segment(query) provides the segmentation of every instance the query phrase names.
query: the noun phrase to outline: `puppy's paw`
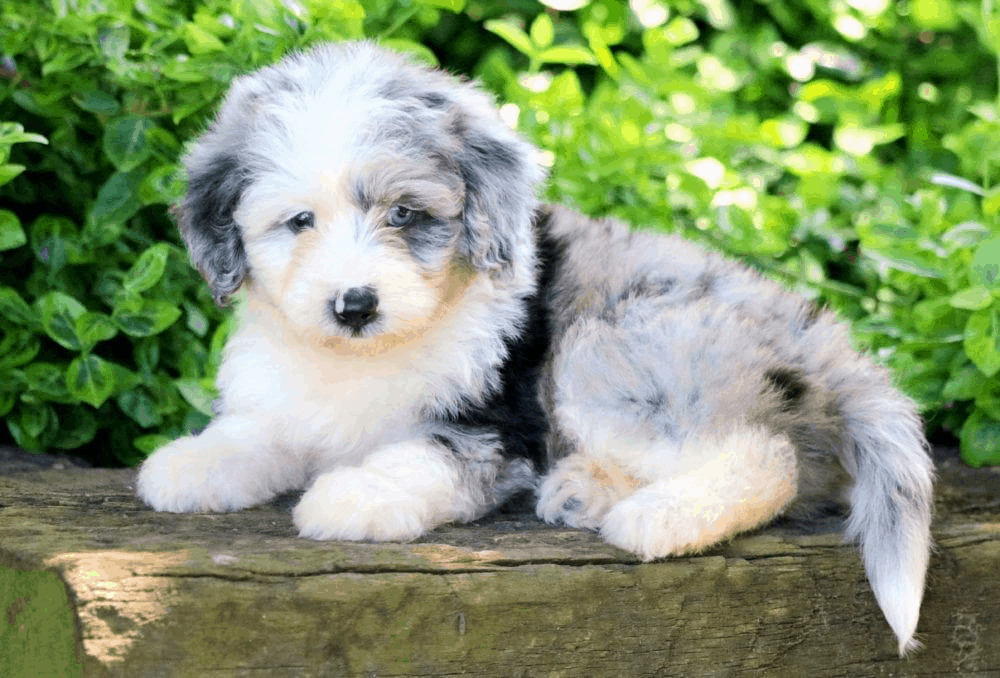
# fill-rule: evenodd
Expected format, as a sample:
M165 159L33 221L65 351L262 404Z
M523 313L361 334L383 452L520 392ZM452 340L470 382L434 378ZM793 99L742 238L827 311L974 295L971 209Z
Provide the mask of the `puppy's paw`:
M137 495L156 511L176 512L231 511L249 506L261 500L239 482L241 469L237 467L229 468L219 448L208 445L199 437L190 436L176 440L157 451L142 464L137 477Z
M609 543L638 555L645 561L671 555L677 555L701 548L698 528L683 519L680 514L672 516L666 511L660 498L645 497L639 492L612 507L600 524L600 534Z
M361 468L342 468L322 475L304 495L293 511L293 519L301 537L322 540L343 540L406 541L416 538L434 526L431 507L427 501L402 488L393 480L381 474Z
M573 455L561 460L543 480L538 490L539 499L536 510L538 516L549 523L561 523L572 527L598 530L603 518L615 502L628 495L639 485L639 481L625 472L615 461L586 459L580 455Z
M536 514L547 523L556 524L563 524L571 527L597 530L599 523L599 518L587 503L590 493L586 482L581 482L581 478L568 477L564 474L552 473L544 479L538 489L538 502L536 508Z

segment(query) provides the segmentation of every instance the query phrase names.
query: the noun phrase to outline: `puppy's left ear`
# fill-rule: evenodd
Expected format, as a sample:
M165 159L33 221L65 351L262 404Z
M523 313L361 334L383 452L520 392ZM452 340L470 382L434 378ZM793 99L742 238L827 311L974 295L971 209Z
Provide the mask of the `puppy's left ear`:
M239 229L233 217L233 213L249 181L235 152L219 151L215 148L215 131L210 128L185 159L189 185L186 196L171 209L195 266L209 284L218 305L227 305L229 296L239 289L248 273L248 262Z
M537 186L544 178L544 172L531 158L532 148L498 119L465 110L459 113L451 124L460 145L454 158L465 185L464 228L462 252L476 269L510 272L521 254L533 251L532 218L538 203L535 193ZM490 114L496 115L490 105Z

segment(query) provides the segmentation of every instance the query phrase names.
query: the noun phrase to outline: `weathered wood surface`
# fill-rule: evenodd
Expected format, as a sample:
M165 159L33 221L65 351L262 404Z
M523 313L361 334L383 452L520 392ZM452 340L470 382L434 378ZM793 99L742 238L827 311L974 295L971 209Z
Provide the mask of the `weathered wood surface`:
M951 454L940 452L934 533L936 543L918 636L927 647L904 661L895 656L895 641L872 596L855 550L841 543L835 519L817 529L785 524L734 540L703 555L644 564L584 532L545 526L528 514L505 514L465 526L445 526L410 544L318 543L296 539L290 516L293 496L235 514L170 515L151 512L134 500L131 471L68 468L40 470L32 464L0 463L0 612L0 676L49 675L35 668L63 653L91 676L504 676L1000 676L1000 471L966 469ZM51 600L65 582L64 610ZM58 615L75 620L56 632Z

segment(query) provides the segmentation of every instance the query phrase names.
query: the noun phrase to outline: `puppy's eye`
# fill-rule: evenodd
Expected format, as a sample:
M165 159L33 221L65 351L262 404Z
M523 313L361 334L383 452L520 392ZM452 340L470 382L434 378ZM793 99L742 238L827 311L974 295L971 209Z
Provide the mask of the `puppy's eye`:
M411 224L416 219L418 212L402 205L394 205L390 210L388 220L390 225L397 228L402 228Z
M307 211L303 211L294 216L286 222L287 225L295 234L314 226L314 213Z

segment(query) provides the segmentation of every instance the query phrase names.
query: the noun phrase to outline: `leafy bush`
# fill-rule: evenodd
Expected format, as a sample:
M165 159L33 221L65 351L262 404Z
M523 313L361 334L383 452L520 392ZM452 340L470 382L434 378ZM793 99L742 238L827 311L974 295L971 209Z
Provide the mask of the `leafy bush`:
M160 442L206 423L226 320L187 261L165 207L184 190L176 165L182 145L199 131L232 77L313 42L368 37L481 79L501 96L503 115L544 149L539 159L551 169L547 197L595 215L612 214L639 226L677 231L743 259L854 321L858 345L872 351L895 370L904 389L920 401L935 436L959 435L964 458L972 464L1000 463L1000 188L1000 133L997 98L1000 9L963 0L827 3L805 1L559 0L489 3L479 0L342 0L76 3L7 0L0 11L0 120L12 121L0 129L0 332L0 408L13 441L29 449L76 449L99 463L136 463Z

